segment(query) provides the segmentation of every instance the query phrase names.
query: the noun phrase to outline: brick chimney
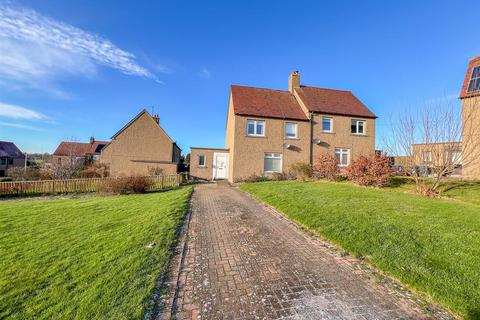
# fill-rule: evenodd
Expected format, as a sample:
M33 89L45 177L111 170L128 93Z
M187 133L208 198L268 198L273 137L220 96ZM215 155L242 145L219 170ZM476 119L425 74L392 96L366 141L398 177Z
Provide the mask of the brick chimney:
M158 114L156 114L152 116L153 120L158 124L159 124L159 119L160 119Z
M288 82L288 89L292 94L294 90L294 88L300 87L300 76L298 71L292 71L292 72L289 77Z
M93 144L95 142L95 138L93 137L94 136L90 137L90 144Z

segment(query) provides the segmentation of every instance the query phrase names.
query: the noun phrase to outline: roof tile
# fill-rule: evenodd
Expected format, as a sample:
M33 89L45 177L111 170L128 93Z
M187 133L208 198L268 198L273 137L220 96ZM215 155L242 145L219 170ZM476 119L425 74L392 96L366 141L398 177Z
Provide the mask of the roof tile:
M301 99L309 110L309 111L321 113L343 115L376 118L375 114L357 98L353 94L351 91L339 90L314 87L302 86L295 89Z

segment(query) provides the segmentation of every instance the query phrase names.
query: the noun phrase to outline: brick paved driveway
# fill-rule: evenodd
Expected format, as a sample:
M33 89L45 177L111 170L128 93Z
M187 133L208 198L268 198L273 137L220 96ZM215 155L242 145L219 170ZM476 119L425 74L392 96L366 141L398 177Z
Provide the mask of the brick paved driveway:
M175 301L168 311L168 317L179 319L408 319L428 319L410 299L406 299L383 284L376 282L350 260L333 253L326 244L309 237L273 210L235 188L224 184L197 185L192 200L192 211L185 244L183 259L174 291ZM438 314L431 318L440 318Z

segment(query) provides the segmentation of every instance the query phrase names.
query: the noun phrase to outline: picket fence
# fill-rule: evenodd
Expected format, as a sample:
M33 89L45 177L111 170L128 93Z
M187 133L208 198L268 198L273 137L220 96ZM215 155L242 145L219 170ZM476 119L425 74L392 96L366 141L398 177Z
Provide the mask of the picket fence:
M11 195L47 194L58 193L76 193L95 192L105 183L114 179L109 177L110 178L86 178L76 179L54 180L20 181L0 182L0 196ZM152 186L150 191L159 190L177 187L187 182L188 178L188 173L180 173L179 174L152 176L146 177L152 181Z

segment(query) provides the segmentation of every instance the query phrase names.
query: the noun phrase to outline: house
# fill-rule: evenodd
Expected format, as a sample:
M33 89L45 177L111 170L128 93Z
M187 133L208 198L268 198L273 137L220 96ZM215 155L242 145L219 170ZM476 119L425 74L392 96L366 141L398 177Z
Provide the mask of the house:
M0 177L8 176L8 172L10 168L17 167L21 167L25 166L25 156L18 148L13 142L0 141Z
M66 164L83 165L88 163L92 161L98 161L99 159L101 150L103 149L108 142L104 141L97 141L93 136L88 143L74 142L61 142L57 148L54 152L52 156L52 164Z
M446 172L446 174L450 174L456 176L462 176L462 149L461 142L455 141L450 142L426 143L414 144L412 152L413 162L420 170L424 174L431 174L432 168L445 168L451 172Z
M178 165L180 162L181 150L160 125L158 115L151 116L146 110L143 110L122 128L111 137L112 141L105 146L102 151L100 157L100 162L108 164L110 169L110 175L114 176L125 175L144 175L161 172L165 174L173 174L177 172Z
M375 153L375 114L349 91L321 88L301 85L299 72L293 71L288 79L288 90L278 90L235 85L231 86L226 125L226 149L217 149L192 146L190 160L190 174L195 177L206 179L227 179L231 181L239 181L253 175L267 175L289 171L292 164L300 162L312 164L321 153L330 153L336 157L340 167L347 167L352 160L361 155L367 155Z
M480 179L480 55L470 60L461 90L460 97L462 104L462 159L463 163L462 168L462 175L466 178Z
M452 164L454 168L451 173L458 176L469 179L480 179L480 77L480 56L470 60L460 93L460 98L462 102L462 124L461 141L449 141L437 143L413 144L413 164L428 174L436 167L445 167L445 164Z

